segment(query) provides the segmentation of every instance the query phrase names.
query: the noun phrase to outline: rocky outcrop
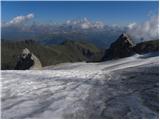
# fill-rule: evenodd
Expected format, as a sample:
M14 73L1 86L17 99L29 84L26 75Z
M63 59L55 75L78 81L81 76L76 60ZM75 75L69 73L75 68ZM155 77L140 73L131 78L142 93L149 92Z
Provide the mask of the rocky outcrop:
M105 51L105 54L103 58L102 57L103 62L105 60L116 59L130 56L134 54L135 53L133 49L134 45L134 44L127 34L126 33L122 33L124 34L121 34L117 40L115 42L111 44L110 48Z
M150 41L147 41L139 43L134 47L134 51L139 54L142 54L150 52L159 52L159 40L154 40Z
M22 53L20 55L15 68L17 70L24 70L31 69L29 70L41 69L42 66L40 60L32 53L26 48L24 49L23 49Z

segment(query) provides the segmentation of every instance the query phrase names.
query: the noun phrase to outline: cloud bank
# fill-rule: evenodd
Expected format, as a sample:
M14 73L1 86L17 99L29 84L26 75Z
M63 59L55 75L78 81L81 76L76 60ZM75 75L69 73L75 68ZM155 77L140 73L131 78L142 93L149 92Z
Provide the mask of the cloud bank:
M85 17L85 18L78 20L68 20L61 24L39 24L36 22L31 22L33 23L28 25L27 23L34 18L34 14L32 13L30 13L24 16L18 16L14 18L8 22L2 22L2 37L3 35L4 31L10 33L12 32L10 31L17 31L25 33L25 32L30 33L28 32L39 34L52 34L77 31L80 32L96 30L97 31L102 31L100 30L106 31L106 34L108 34L108 31L113 31L111 32L116 34L125 31L132 37L136 40L147 40L158 39L159 37L159 19L158 21L159 16L153 16L148 20L147 20L140 24L141 23L136 23L134 22L127 25L129 26L122 26L116 27L112 25L107 25L100 21L96 21L94 22ZM116 31L121 31L119 32Z
M8 22L3 24L3 25L7 27L10 26L8 27L13 26L18 26L23 25L27 22L33 18L34 18L34 14L32 13L27 14L29 15L23 16L18 16L14 18Z
M159 37L159 16L152 16L150 19L141 24L132 23L128 25L128 29L127 31L130 35L139 40L141 39L145 40L158 39Z

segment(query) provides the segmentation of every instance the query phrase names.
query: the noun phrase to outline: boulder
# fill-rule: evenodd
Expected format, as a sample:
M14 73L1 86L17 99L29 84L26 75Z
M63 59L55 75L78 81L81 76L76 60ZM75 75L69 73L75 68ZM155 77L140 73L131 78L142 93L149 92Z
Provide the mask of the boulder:
M105 54L103 58L102 57L103 62L105 60L116 59L130 56L134 54L135 53L133 49L134 45L134 44L127 34L126 33L122 33L124 34L121 34L117 40L115 42L111 44L110 48L105 51Z
M22 52L19 56L19 58L16 65L15 69L18 70L28 70L26 69L32 70L41 69L42 67L42 65L39 59L32 53L26 48L25 49L24 48Z

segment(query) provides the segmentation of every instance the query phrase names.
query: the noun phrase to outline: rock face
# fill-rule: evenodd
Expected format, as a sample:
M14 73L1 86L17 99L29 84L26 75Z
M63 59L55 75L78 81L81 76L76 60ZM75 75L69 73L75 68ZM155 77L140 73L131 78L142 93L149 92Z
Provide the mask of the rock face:
M159 40L154 40L150 41L147 41L139 43L134 47L135 52L139 54L142 54L150 52L159 52Z
M42 66L40 60L32 53L26 48L24 49L23 50L21 54L20 53L19 60L17 62L15 69L18 70L24 70L31 69L29 70L41 69Z
M105 60L116 59L130 56L134 54L135 53L133 49L134 45L134 44L127 34L126 33L122 33L124 34L121 34L119 38L113 43L111 44L110 48L105 51L105 54L103 58L102 57L103 62Z

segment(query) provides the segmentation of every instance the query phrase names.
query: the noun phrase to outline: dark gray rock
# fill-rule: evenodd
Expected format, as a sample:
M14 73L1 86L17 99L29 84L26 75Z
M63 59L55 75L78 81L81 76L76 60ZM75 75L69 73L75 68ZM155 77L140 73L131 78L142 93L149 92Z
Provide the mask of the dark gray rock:
M149 41L146 41L139 43L134 47L134 51L139 54L142 54L152 52L159 52L159 40L153 40Z
M135 53L133 49L134 45L134 44L127 34L126 33L122 33L124 34L121 34L117 40L115 42L111 44L110 48L105 51L105 54L103 58L102 57L103 62L105 60L116 59L130 56L134 54Z
M20 55L15 68L17 70L25 70L29 69L32 70L37 69L41 69L42 66L40 60L32 53L26 48L24 49L23 49L22 53Z

